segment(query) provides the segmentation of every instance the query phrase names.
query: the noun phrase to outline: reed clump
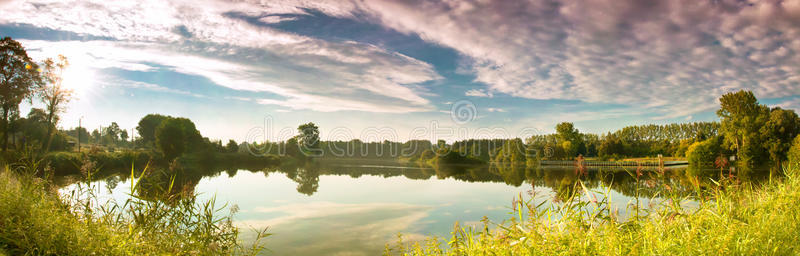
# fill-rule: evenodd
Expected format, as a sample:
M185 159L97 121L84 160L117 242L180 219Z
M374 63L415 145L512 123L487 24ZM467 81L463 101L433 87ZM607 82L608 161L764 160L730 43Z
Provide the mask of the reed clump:
M800 234L800 164L795 163L783 169L784 175L758 185L740 181L734 175L711 181L713 186L701 186L698 181L693 196L680 197L670 192L669 186L665 186L662 193L651 199L652 205L642 206L634 202L628 211L630 216L622 218L607 200L609 191L591 191L578 182L575 191L569 199L557 204L536 203L535 196L520 196L514 200L510 218L501 223L493 223L484 219L483 225L465 226L456 225L450 239L430 238L421 242L398 242L393 246L387 245L385 255L796 255L800 254L800 244L796 242ZM630 174L641 177L638 171Z
M0 255L211 255L226 255L235 254L254 255L263 249L258 240L269 235L265 230L258 231L256 241L252 247L244 248L238 239L239 230L231 221L237 207L218 207L213 199L203 202L191 193L172 192L174 183L155 190L156 196L151 192L147 198L141 197L142 182L151 171L146 167L137 175L131 166L131 190L124 201L102 200L96 196L97 187L92 182L92 176L97 173L97 164L85 159L79 169L86 180L69 193L59 193L58 188L49 181L47 164L42 159L0 167Z

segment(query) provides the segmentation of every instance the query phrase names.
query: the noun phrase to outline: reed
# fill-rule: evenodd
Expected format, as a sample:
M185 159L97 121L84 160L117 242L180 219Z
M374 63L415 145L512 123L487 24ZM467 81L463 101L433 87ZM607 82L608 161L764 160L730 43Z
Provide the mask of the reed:
M57 188L35 170L43 169L41 160L0 167L0 255L157 255L214 255L225 254L256 255L264 248L260 240L270 235L266 230L258 230L256 242L250 247L244 247L238 239L239 229L232 224L232 217L237 208L216 205L215 199L200 201L191 193L176 193L171 182L167 187L159 189L158 199L140 197L143 180L152 172L147 166L137 176L131 166L131 189L125 201L102 200L96 196L97 186L92 184L92 175L97 173L96 164L85 160L80 169L86 180L74 190L63 194L58 193Z
M576 193L562 203L554 204L535 203L534 197L520 195L514 201L509 219L497 224L484 219L482 227L456 225L446 246L440 238L433 238L420 242L399 242L394 246L387 246L384 255L796 255L800 253L800 246L797 242L800 231L800 166L796 163L783 169L784 175L760 185L753 185L740 181L734 176L713 181L713 187L702 187L697 181L694 196L680 197L672 193L668 185L664 185L663 192L653 198L657 203L646 206L631 205L631 217L622 220L603 195L608 193L609 184L599 191L591 191L580 182L576 182ZM687 201L697 202L695 207L684 207ZM640 176L638 171L630 171L631 175Z

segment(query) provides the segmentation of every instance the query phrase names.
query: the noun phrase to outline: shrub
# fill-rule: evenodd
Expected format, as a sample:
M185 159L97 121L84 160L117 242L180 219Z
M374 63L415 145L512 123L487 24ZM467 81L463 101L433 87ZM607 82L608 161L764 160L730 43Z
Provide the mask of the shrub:
M699 142L694 143L687 149L686 155L688 162L693 165L712 165L721 152L720 144L721 140L717 137L712 137L712 138Z

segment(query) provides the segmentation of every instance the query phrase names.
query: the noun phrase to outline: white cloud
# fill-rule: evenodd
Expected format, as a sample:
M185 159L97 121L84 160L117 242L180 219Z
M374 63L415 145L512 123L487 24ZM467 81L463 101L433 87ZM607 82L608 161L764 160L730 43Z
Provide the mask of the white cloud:
M487 108L487 111L490 112L506 112L506 110L502 108Z
M450 47L473 59L471 70L477 75L476 81L485 83L489 92L500 92L515 96L536 99L576 99L588 102L618 103L642 106L661 113L662 117L681 116L706 110L709 104L724 92L741 89L752 89L759 97L772 98L797 95L800 89L800 28L796 25L800 17L800 3L796 1L695 1L691 0L643 2L634 0L594 0L572 1L535 0L531 1L437 1L433 2L399 1L360 1L359 8L376 22L405 33L417 34L425 40ZM481 91L470 91L474 95L487 95Z
M253 2L232 3L212 1L153 1L131 2L99 1L26 1L2 6L3 16L0 23L24 23L47 28L113 38L118 41L64 42L26 41L24 46L42 50L40 55L53 56L64 51L95 60L90 64L96 68L117 68L139 71L152 71L160 65L181 73L205 77L217 84L237 90L275 93L284 99L262 99L257 102L279 105L297 109L309 109L321 111L354 110L376 112L397 112L428 111L433 109L429 101L422 96L430 94L421 83L441 78L430 64L367 44L352 42L330 42L254 25L229 15L235 13L267 17L271 14L305 14L305 8L319 9L331 14L347 16L340 4L282 2L278 4L264 4Z
M796 112L800 112L800 98L795 98L793 99L787 100L777 104L777 107L780 107L786 109L792 109L796 111Z
M481 97L493 97L493 95L491 91L487 91L482 89L470 89L472 90L468 90L465 94L466 96Z

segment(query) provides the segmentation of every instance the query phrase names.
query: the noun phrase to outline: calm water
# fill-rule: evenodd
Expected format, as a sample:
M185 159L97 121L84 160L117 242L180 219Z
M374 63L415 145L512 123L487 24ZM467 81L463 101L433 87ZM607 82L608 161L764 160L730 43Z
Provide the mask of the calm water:
M389 162L364 162L341 161L302 167L290 166L253 170L210 171L202 175L185 178L190 187L202 200L215 196L220 206L224 201L241 209L235 216L236 224L244 229L242 240L253 239L249 228L262 228L267 226L274 235L266 239L267 255L375 255L381 253L386 243L394 243L401 232L406 240L422 239L428 236L448 237L455 222L476 225L485 215L494 222L509 218L511 200L521 193L527 197L535 193L537 201L557 201L569 194L578 178L573 168L548 168L535 170L523 168L456 168L441 170L405 166ZM619 208L622 218L626 217L626 206L632 201L636 185L629 173L591 171L580 179L591 188L599 188L613 183L609 196L613 206ZM665 176L640 183L643 204L649 203L646 199L666 184L678 191L687 187L692 174L683 167L666 172ZM130 188L127 174L111 174L96 183L101 191L102 197L124 201ZM75 183L62 188L63 193L75 188Z

